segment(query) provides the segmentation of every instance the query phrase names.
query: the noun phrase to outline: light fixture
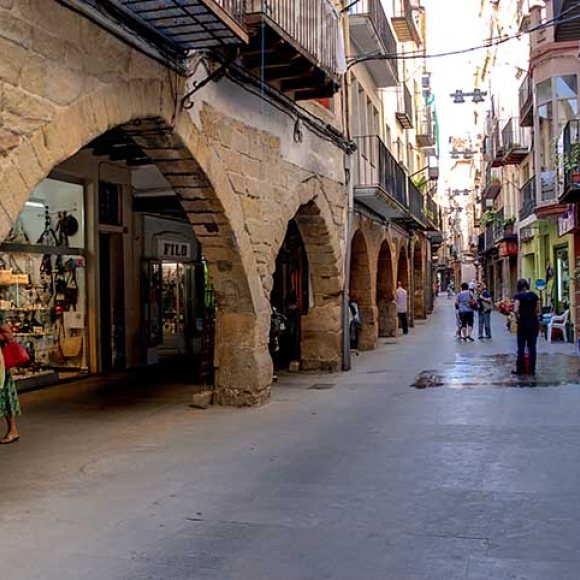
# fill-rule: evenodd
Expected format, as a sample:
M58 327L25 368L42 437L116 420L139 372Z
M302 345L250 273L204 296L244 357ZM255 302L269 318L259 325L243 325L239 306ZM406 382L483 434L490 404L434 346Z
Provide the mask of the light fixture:
M40 208L44 209L45 208L45 204L37 201L32 201L30 200L25 202L25 206L29 207Z
M475 88L472 94L473 97L472 100L475 103L479 103L484 102L484 98L487 94L488 93L477 88Z
M459 89L454 93L450 94L451 97L453 97L453 102L457 104L460 103L464 103L465 101L463 94L463 90Z

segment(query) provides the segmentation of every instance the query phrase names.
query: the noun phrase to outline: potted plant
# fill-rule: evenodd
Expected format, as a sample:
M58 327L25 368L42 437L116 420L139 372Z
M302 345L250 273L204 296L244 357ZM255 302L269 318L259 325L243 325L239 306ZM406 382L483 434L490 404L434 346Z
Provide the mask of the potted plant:
M514 227L516 220L516 218L512 216L512 217L507 218L503 219L503 223L501 224L503 227L505 235L506 234L513 234Z
M493 209L489 209L482 214L480 220L481 225L486 226L492 225L496 220L496 218L497 210Z
M571 185L580 186L580 142L572 144L568 153L564 154L563 159L563 167Z

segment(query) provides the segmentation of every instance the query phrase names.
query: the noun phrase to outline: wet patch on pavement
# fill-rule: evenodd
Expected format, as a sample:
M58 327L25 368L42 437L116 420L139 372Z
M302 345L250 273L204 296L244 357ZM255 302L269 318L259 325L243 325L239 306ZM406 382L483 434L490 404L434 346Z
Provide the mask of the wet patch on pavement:
M510 354L483 355L477 354L470 355L458 354L454 361L444 364L442 369L421 371L411 386L418 389L436 387L446 387L459 389L466 388L489 387L511 387L516 388L549 387L574 384L580 384L580 360L573 355L543 353L538 355L536 375L513 375L511 371L515 368L515 356Z
M328 390L333 388L337 385L334 383L317 383L313 384L306 389L310 390Z

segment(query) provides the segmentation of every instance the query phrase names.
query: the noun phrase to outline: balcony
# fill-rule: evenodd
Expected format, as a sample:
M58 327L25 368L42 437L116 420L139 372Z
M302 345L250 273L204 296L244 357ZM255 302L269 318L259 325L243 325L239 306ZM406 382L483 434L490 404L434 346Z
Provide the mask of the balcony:
M416 136L417 146L422 148L435 146L435 134L434 125L431 107L426 107L424 110L416 130Z
M105 2L94 0L62 0L63 4L94 21L123 39L147 53L167 61L176 63L184 67L190 50L204 49L247 44L249 39L242 22L243 16L244 0L173 0L169 2L165 0L112 0Z
M492 125L492 130L490 138L491 144L491 167L499 167L504 165L504 157L502 137L502 133L500 130L500 121L496 120Z
M430 195L426 195L424 198L424 215L427 227L430 230L436 231L441 229L440 216L440 212L438 204L434 201Z
M418 0L395 0L394 13L390 20L400 43L409 42L413 42L420 46L422 42L420 28L418 21L418 14L420 7Z
M536 198L535 177L532 177L526 182L520 190L521 208L520 206L519 217L520 221L523 221L533 214L536 204Z
M488 224L485 230L479 243L480 251L481 254L487 254L493 252L497 250L495 242L495 229L494 225Z
M397 103L396 116L397 120L403 129L412 129L414 125L413 100L410 92L405 84L400 84L397 88Z
M494 243L498 244L504 241L512 240L517 239L517 234L515 230L515 223L506 223L502 221L502 222L497 223L494 227L493 231Z
M330 0L246 0L244 22L249 34L249 46L241 51L242 62L246 68L294 100L329 98L339 89L339 73L341 68L340 17Z
M511 117L508 121L502 131L502 139L503 165L519 165L528 155L530 151L531 141L530 134L527 129L520 127L519 120Z
M350 32L350 36L361 54L397 54L397 43L392 31L380 0L361 0L348 8ZM397 60L370 60L365 63L379 88L395 87L398 83L398 73Z
M557 22L555 29L555 40L558 42L580 40L580 2L577 0L553 0L553 15Z
M492 166L493 165L489 164L486 169L485 183L483 191L483 198L489 200L495 199L501 190L501 180L497 172L492 170Z
M563 130L559 143L562 154L562 161L558 179L559 197L560 202L573 203L580 201L580 120L575 119L568 122Z
M428 229L425 213L425 197L418 189L413 182L411 178L408 178L407 182L408 192L408 199L409 219L406 224L413 228Z
M403 169L390 152L379 136L354 137L357 147L357 151L355 155L355 164L353 177L355 200L375 213L386 219L405 219L407 215L406 175Z
M529 73L528 73L525 78L519 89L519 101L520 123L521 127L533 127L533 80Z

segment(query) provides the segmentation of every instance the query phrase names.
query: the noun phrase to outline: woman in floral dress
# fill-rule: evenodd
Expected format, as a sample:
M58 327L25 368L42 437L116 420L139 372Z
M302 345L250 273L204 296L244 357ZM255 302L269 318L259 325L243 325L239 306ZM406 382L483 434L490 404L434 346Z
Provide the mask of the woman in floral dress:
M0 440L0 444L9 444L18 441L19 437L16 421L16 416L20 415L20 407L17 394L16 385L14 380L4 366L4 360L0 350L0 416L5 418L7 425L7 431L4 437ZM13 335L10 326L5 322L3 317L0 314L0 342L5 343L11 341Z

